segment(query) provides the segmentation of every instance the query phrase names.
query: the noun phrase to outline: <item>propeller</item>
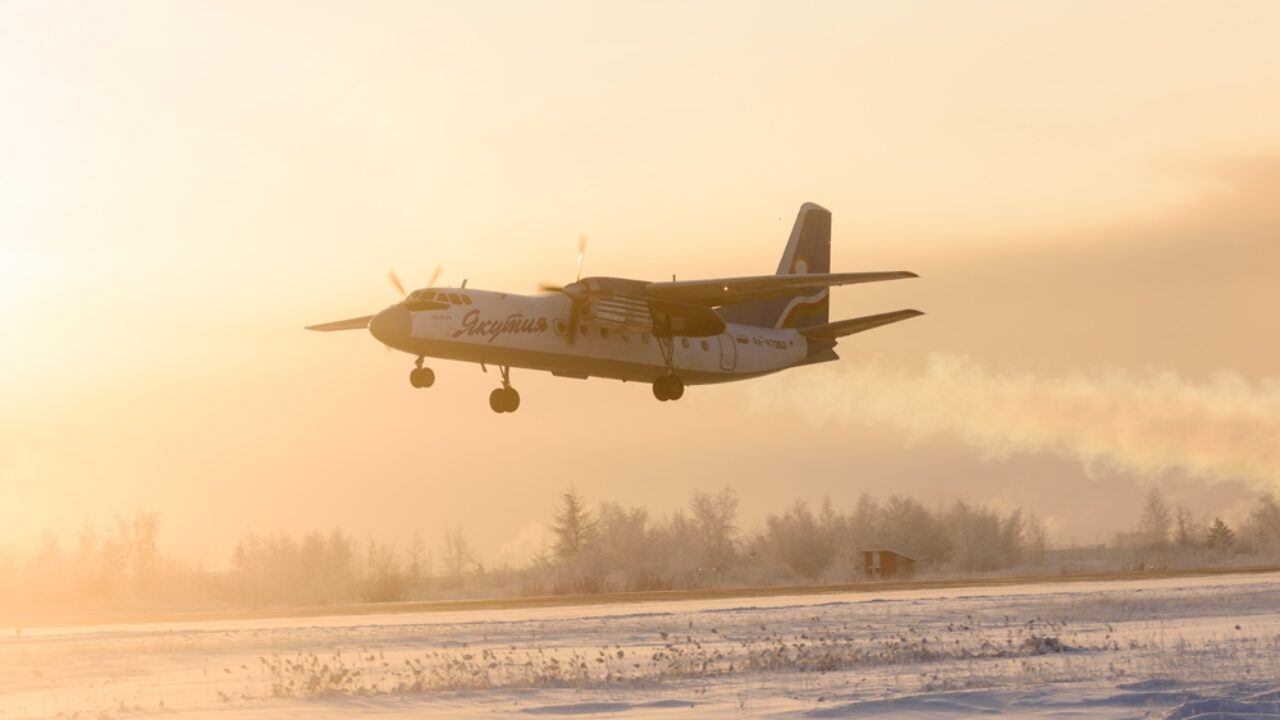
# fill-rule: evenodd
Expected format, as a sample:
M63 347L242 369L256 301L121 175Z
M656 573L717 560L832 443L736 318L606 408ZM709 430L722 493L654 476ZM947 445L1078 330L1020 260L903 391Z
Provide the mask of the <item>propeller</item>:
M407 297L407 293L402 282L394 269L388 270L388 278L390 282L402 298ZM433 287L435 283L442 273L443 269L443 265L437 265L432 274L427 284L427 287Z
M400 295L403 298L407 296L407 293L398 275L394 269L388 270L388 279L392 285Z
M579 243L576 264L576 268L575 283L581 280L581 273L585 252L587 241L587 236L584 234L579 236Z
M582 304L588 297L587 289L580 284L582 266L584 258L587 240L587 235L580 235L576 263L575 281L567 286L553 283L539 283L538 288L541 292L563 294L570 299L570 310L568 320L568 342L571 346L575 342L578 329L578 317Z

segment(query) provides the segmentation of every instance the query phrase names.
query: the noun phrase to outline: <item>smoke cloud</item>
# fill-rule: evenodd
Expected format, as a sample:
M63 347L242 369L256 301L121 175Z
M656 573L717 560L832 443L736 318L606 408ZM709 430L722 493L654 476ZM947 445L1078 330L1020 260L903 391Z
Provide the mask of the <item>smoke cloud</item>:
M1219 372L1204 383L1190 382L1171 372L1135 373L1117 370L1047 376L1030 373L995 373L964 356L933 354L922 370L909 370L882 359L823 372L793 373L753 396L754 409L769 410L791 405L815 423L859 423L893 428L918 438L950 434L988 455L996 457L1025 452L1050 452L1145 477L1176 469L1209 480L1243 480L1268 491L1280 488L1280 379L1265 379L1253 385L1233 372Z

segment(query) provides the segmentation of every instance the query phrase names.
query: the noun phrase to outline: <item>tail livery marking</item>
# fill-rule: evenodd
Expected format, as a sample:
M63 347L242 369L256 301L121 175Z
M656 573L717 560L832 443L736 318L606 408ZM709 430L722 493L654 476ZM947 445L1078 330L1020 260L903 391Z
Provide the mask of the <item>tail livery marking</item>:
M790 299L776 327L781 328L793 328L824 324L829 316L829 302L830 292L829 288L824 288L812 296L803 296Z

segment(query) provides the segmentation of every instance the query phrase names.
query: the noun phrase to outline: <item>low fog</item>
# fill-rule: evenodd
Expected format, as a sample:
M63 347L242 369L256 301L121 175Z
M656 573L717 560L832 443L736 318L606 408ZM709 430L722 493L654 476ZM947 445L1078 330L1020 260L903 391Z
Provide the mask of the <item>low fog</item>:
M1102 464L1114 472L1155 479L1174 469L1204 481L1245 480L1263 491L1280 491L1280 379L1266 379L1253 386L1235 373L1223 372L1202 383L1188 382L1172 372L1137 374L1113 368L1053 376L1021 372L998 373L964 356L934 354L919 371L880 358L844 368L793 375L756 396L758 413L770 413L783 406L801 413L813 424L842 423L888 427L916 439L942 434L954 435L989 458L1003 458L1013 453L1054 453L1079 461L1086 469Z

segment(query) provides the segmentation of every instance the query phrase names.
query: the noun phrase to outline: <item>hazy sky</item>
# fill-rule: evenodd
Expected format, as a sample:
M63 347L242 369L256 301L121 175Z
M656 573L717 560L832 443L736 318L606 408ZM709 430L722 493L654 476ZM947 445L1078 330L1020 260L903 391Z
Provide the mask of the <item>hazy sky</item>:
M1237 512L1253 490L1280 484L1271 457L1248 457L1280 434L1274 402L1280 347L1273 310L1280 305L1280 5L1272 2L658 3L0 2L0 545L142 509L161 511L164 541L185 556L219 563L242 532L341 527L394 540L418 533L435 542L446 524L464 525L487 555L549 517L556 491L573 482L591 498L644 504L659 513L683 504L692 488L736 487L748 523L798 495L850 504L862 490L1022 506L1046 516L1063 539L1096 540L1129 524L1146 483L1157 482L1201 513ZM494 416L486 399L497 378L472 366L436 361L437 385L427 392L408 387L409 356L385 352L367 334L306 334L301 325L371 313L396 299L384 276L391 266L412 286L444 264L444 282L523 292L571 276L578 234L590 235L585 273L651 278L756 274L773 270L799 203L812 199L834 211L834 270L916 269L922 280L835 291L836 317L918 306L928 316L846 341L841 364L730 386L691 389L679 404L657 404L646 387L515 371L521 412ZM1071 434L994 451L965 432L992 418L1012 422L1000 406L918 428L853 412L811 412L805 389L815 378L847 393L860 368L879 367L905 396L922 381L937 360L963 359L964 385L1014 379L1051 416L1062 379L1113 377L1145 389L1157 375L1192 390L1166 452L1237 453L1225 464L1146 469L1125 460L1122 442L1099 458L1080 453ZM1105 388L1116 412L1152 395ZM1167 426L1159 405L1142 421Z

